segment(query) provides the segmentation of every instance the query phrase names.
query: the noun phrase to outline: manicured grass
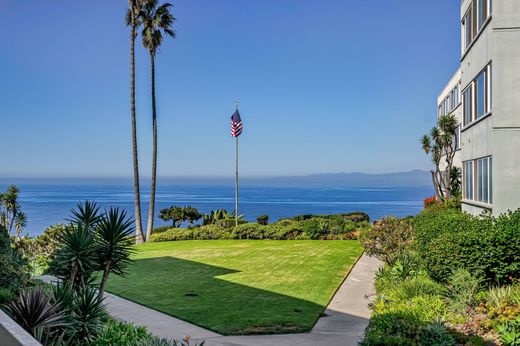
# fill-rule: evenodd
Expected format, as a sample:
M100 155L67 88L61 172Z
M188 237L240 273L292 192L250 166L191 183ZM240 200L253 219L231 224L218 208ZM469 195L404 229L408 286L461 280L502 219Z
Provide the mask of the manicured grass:
M309 331L350 269L362 252L362 248L358 241L283 241L261 240L211 240L207 241L187 241L152 243L139 246L126 278L111 276L108 285L108 291L163 312L225 335L240 334L299 332Z

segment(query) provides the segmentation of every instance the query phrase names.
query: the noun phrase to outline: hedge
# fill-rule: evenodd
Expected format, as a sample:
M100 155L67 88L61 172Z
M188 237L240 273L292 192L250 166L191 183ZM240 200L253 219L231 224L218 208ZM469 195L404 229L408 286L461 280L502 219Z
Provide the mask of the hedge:
M314 218L299 222L299 221L285 219L268 225L263 225L256 223L248 223L240 224L235 227L226 228L215 225L208 225L183 229L175 228L153 234L151 240L155 242L165 241L188 240L236 239L263 239L282 240L305 239L337 240L352 239L357 239L360 230L370 226L366 222L356 223L348 220L338 219L333 220L319 217L321 218Z
M520 277L520 210L502 215L496 218L490 216L476 217L453 209L443 208L436 208L422 212L416 217L413 223L416 233L415 248L433 279L445 283L454 270L460 268L465 269L489 282L504 283L508 282L510 276L516 278Z

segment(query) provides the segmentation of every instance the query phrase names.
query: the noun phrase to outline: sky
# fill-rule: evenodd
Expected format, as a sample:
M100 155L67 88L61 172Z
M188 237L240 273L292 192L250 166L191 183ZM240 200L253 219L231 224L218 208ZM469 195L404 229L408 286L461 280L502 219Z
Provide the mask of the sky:
M172 0L176 39L165 39L156 60L159 143L158 175L163 176L225 176L234 174L234 141L230 136L230 120L237 98L245 130L239 139L240 171L242 176L268 176L361 171L372 173L430 169L430 160L420 149L419 138L434 125L436 114L436 97L458 67L460 56L459 1L376 0L368 1L334 0L274 0L254 1L232 0ZM129 29L123 23L127 0L52 0L0 0L0 142L1 154L0 177L126 177L132 175L129 87ZM152 147L150 80L150 59L139 38L136 42L137 110L139 156L142 176L150 175Z

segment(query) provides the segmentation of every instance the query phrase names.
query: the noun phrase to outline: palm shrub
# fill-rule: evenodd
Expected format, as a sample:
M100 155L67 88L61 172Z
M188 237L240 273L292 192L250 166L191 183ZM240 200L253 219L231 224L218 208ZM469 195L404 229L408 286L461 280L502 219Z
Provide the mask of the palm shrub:
M126 217L126 212L121 211L117 208L111 208L100 220L96 228L96 251L98 264L103 272L99 290L99 297L102 299L108 279L109 274L113 273L117 275L124 275L126 266L130 263L130 256L133 251L131 236L133 232L133 220Z

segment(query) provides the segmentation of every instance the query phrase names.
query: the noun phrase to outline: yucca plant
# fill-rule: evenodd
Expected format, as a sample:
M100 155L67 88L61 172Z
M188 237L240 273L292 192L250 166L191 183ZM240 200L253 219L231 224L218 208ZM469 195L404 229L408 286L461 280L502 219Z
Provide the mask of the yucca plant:
M95 289L88 286L83 286L76 289L72 306L73 334L73 340L76 342L91 342L99 334L102 329L103 324L103 320L107 315L103 300L98 298L98 295Z
M59 237L60 246L51 266L57 276L68 281L71 285L84 284L88 283L93 271L97 269L97 264L96 245L93 233L81 223L67 226L65 230Z
M109 276L110 272L119 275L124 275L126 267L130 262L130 256L133 251L132 245L133 221L131 218L127 218L125 211L121 211L117 208L111 208L100 220L96 232L97 243L96 248L98 263L103 273L99 289L99 297L102 299Z
M82 224L84 229L91 230L97 225L97 223L101 220L102 216L100 213L100 209L95 202L91 202L87 200L83 203L78 203L75 209L71 210L72 216L69 221L75 224Z
M34 289L22 291L19 297L6 306L6 312L21 326L32 335L41 339L39 340L50 338L54 328L62 327L67 325L66 316L61 310L61 305L57 302L52 302L51 297L43 288L39 287Z

